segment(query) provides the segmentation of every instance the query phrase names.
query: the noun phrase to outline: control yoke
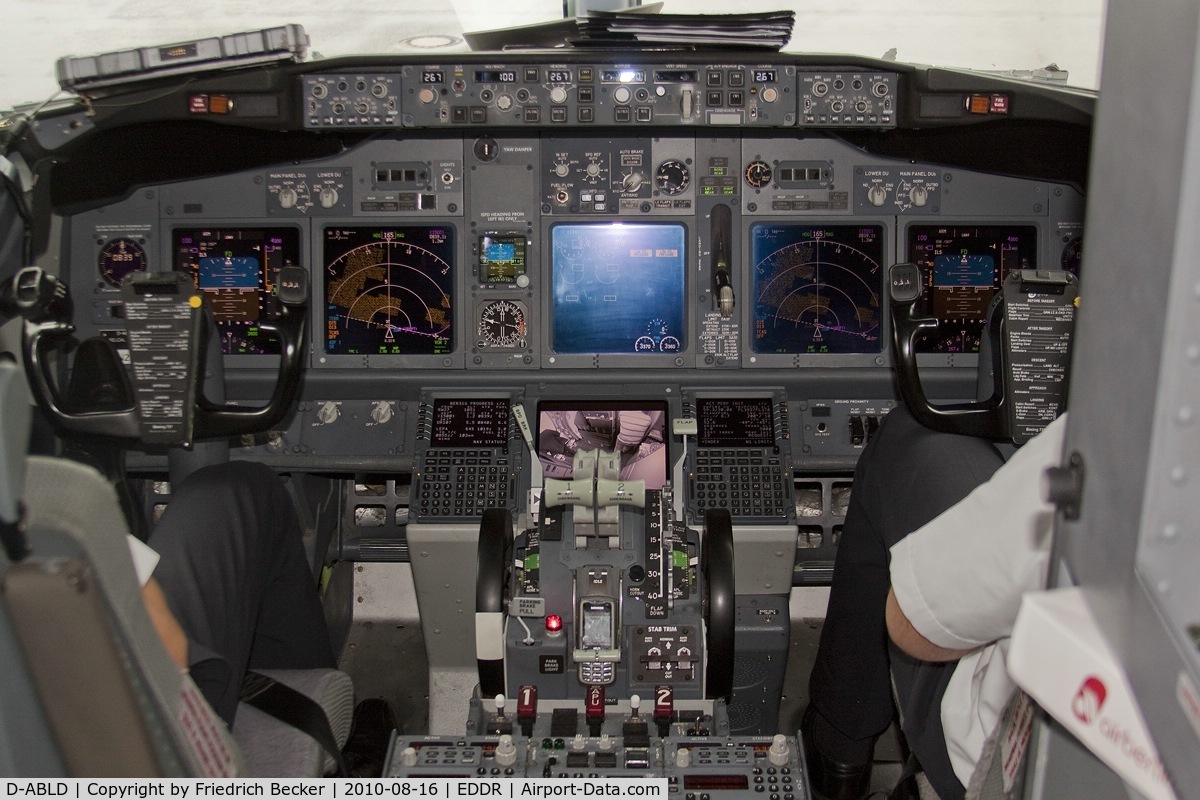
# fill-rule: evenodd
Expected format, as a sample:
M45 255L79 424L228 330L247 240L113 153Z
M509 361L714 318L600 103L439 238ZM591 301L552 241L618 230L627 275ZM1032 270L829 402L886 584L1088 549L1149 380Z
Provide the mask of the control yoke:
M894 264L888 276L893 325L893 353L901 396L913 417L931 430L1023 443L1037 434L1059 414L1066 401L1070 347L1078 295L1077 278L1064 271L1016 270L1005 279L989 316L987 333L993 354L991 395L984 401L934 405L927 398L921 385L915 343L920 332L938 327L936 318L919 316L923 283L921 269L913 263Z
M209 402L200 389L207 332L203 295L195 290L190 276L178 272L133 275L122 284L120 314L124 320L129 360L126 370L118 366L115 346L105 340L90 340L89 356L100 356L100 371L113 384L107 402L87 406L63 396L51 375L51 351L72 341L71 305L65 284L38 267L26 267L0 293L0 302L25 318L22 353L35 400L60 432L150 444L176 445L263 431L278 423L293 406L303 373L302 346L307 324L308 274L302 267L281 268L277 284L282 311L278 320L260 320L259 329L278 335L282 354L273 394L266 406L251 408Z

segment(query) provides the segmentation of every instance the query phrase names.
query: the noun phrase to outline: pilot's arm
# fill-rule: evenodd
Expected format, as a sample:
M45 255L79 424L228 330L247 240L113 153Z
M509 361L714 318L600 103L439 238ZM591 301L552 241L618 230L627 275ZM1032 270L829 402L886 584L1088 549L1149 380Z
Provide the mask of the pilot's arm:
M161 588L155 579L151 576L142 587L143 600L152 622L158 634L174 663L182 669L188 669L188 642L187 637L175 616L171 612Z
M915 658L932 661L954 660L978 648L1010 635L1023 593L1044 588L1054 508L1042 498L1040 484L1045 468L1061 462L1065 414L1024 446L987 481L953 507L891 547L891 583L886 610L888 632L895 644Z
M127 536L127 542L137 577L142 586L142 594L143 602L158 635L172 659L181 669L188 669L188 639L177 619L171 611L161 587L151 574L158 562L158 554L149 546L132 536Z

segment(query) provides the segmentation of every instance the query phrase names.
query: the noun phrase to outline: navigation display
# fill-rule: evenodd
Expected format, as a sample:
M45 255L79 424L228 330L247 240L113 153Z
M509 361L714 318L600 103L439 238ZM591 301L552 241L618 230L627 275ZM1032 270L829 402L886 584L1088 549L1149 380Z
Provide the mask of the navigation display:
M580 223L555 225L551 230L553 301L551 349L561 354L613 353L680 353L686 345L685 312L686 230L683 224Z
M454 249L453 229L443 226L431 227L413 226L380 228L327 228L324 232L325 293L326 311L325 352L332 354L363 355L443 355L452 351L452 300Z
M509 400L502 399L434 399L430 445L434 447L498 447L506 444L508 437Z
M698 423L698 442L699 446L724 447L770 447L776 445L772 417L771 398L746 398L716 399L700 398L696 400Z
M923 315L937 318L940 326L934 331L921 334L916 341L917 352L978 352L990 303L1010 271L1021 269L1035 269L1037 265L1037 229L1033 226L951 226L915 225L908 229L908 259L922 269L923 294L919 307Z
M881 291L881 265L884 254L882 225L802 225L786 223L758 223L750 231L753 277L754 311L752 347L755 353L804 354L841 353L876 353L880 351Z
M208 298L221 338L221 347L224 354L279 354L279 343L275 336L259 329L259 318L272 317L278 312L275 281L281 267L300 265L299 231L295 228L245 228L232 227L175 229L172 234L173 269L191 275L196 286Z
M661 489L667 481L668 469L665 402L544 401L538 405L538 455L545 477L573 480L573 464L575 453L580 450L601 450L619 453L621 464L620 479L625 480L644 480L647 489Z

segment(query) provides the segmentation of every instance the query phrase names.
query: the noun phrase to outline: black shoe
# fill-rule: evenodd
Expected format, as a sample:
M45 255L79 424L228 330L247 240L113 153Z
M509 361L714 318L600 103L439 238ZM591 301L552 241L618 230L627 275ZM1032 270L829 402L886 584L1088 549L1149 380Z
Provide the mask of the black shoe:
M801 723L801 730L811 789L818 800L862 800L866 797L870 783L872 766L871 762L850 764L839 762L826 756L818 750L811 734L811 721L814 711L810 705Z
M347 777L364 778L381 778L385 759L392 733L397 730L396 720L390 704L382 698L372 698L361 701L355 708L351 731L342 753L346 767Z

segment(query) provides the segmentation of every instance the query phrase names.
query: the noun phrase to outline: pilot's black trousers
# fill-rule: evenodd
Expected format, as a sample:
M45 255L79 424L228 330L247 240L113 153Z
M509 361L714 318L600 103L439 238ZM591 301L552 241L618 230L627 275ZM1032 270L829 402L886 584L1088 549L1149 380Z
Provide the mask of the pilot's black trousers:
M950 765L940 718L941 701L955 662L938 664L916 661L891 644L886 631L885 604L890 585L889 568L891 546L965 497L1004 463L997 450L985 440L931 431L921 426L902 407L891 412L864 450L857 466L850 504L836 556L829 605L810 682L810 705L815 711L805 729L820 753L843 764L862 764L871 761L874 740L887 729L893 717L892 676L894 680L905 738L942 800L962 798L965 791Z
M162 587L171 608L189 639L189 673L217 713L231 726L236 712L242 680L248 669L333 667L335 661L312 571L306 561L299 525L292 501L279 478L268 467L250 462L234 462L200 469L172 490L170 502L148 541L161 557L153 574Z

